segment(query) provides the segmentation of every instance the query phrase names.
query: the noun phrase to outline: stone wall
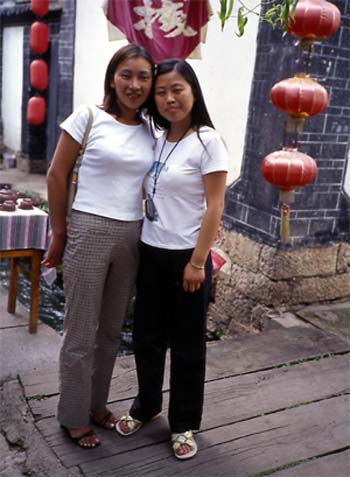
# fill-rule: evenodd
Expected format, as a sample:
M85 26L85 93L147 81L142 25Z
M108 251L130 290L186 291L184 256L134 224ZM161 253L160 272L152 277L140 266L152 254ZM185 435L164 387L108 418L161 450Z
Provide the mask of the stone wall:
M262 21L259 26L256 60L250 100L244 153L240 178L227 188L223 221L225 229L222 233L220 248L229 255L230 265L225 267L218 280L215 304L211 305L209 315L209 330L215 334L251 332L262 328L267 318L279 312L288 311L310 304L350 298L350 197L344 186L349 157L350 107L349 82L350 51L349 0L330 0L341 10L341 24L336 34L314 44L310 68L311 76L327 89L329 96L329 105L323 113L307 119L298 141L298 150L310 155L317 161L318 173L314 182L297 190L290 216L290 242L287 246L280 242L280 203L277 189L263 179L261 172L261 164L264 156L283 147L283 132L286 116L271 104L269 96L272 85L281 80L294 76L298 65L298 51L296 39Z
M310 304L350 298L350 242L341 242L323 247L301 248L277 248L254 241L240 233L224 230L221 234L219 248L226 253L229 259L218 278L215 303L210 305L209 318L209 329L218 333L232 334L250 332L262 329L266 320L273 314L298 308Z
M314 182L297 190L295 201L291 208L290 223L291 246L318 246L340 241L350 240L350 199L344 188L345 174L349 155L350 109L349 80L350 56L349 0L331 0L340 10L342 15L340 28L334 35L314 44L311 68L311 76L327 89L329 96L329 105L323 113L307 119L299 139L299 150L314 158L318 166L318 174ZM251 92L244 153L240 178L228 188L223 219L226 229L240 232L260 242L275 246L279 245L280 205L277 189L263 179L261 172L261 162L266 155L281 148L283 144L283 131L286 115L273 106L269 98L271 87L280 80L293 77L297 67L298 51L295 38L290 35L284 35L278 28L273 29L265 22L261 22L259 28L255 69Z

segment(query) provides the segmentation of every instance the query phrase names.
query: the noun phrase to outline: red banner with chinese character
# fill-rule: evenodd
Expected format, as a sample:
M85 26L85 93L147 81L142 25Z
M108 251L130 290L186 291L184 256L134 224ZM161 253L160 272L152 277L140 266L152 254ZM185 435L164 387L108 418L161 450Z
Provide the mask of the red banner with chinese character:
M107 19L124 34L130 43L135 43L143 46L149 50L156 63L168 58L187 58L199 44L201 40L201 30L209 20L208 0L109 0L105 9Z

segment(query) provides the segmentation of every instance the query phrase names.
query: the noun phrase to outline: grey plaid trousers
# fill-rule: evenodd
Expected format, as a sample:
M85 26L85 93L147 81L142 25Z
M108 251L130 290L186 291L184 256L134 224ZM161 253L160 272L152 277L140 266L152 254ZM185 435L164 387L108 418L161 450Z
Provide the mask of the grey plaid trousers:
M79 428L88 424L91 410L103 413L107 401L112 373L120 340L121 329L127 310L136 275L139 256L139 240L141 228L141 221L120 221L75 211L73 210L63 260L63 273L66 304L65 309L64 332L59 362L60 380L60 393L57 417L60 423L69 428Z

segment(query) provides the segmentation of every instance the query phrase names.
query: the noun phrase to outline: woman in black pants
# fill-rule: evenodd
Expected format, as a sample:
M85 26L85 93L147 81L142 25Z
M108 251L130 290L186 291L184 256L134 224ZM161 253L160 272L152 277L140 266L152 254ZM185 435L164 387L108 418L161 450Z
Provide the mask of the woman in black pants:
M133 336L139 388L139 393L128 414L120 418L116 428L121 435L128 436L140 429L143 424L159 414L162 407L162 389L166 351L170 346L171 358L169 417L172 444L175 457L183 460L196 455L197 447L192 432L200 427L203 407L206 346L205 342L206 320L212 269L210 250L222 215L227 171L227 151L208 114L198 80L191 66L185 60L167 60L158 66L154 89L155 108L153 116L156 127L165 131L157 142L153 166L145 180L144 187L147 194L146 210L141 239L141 259L137 282L137 294Z

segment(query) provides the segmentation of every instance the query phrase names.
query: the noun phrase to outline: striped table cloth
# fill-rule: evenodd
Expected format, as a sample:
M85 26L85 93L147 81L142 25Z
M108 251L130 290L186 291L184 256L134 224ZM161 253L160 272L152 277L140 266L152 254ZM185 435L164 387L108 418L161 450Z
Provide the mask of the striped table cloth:
M0 210L0 251L23 249L40 249L45 250L47 246L48 232L48 214L35 207L31 210L26 210L18 209L13 212L5 212Z
M48 214L36 207L31 210L23 210L18 208L13 212L5 212L0 210L0 252L5 251L27 249L37 249L46 250L49 242L50 234L50 230ZM56 278L56 269L41 266L41 274L47 284L51 286Z

